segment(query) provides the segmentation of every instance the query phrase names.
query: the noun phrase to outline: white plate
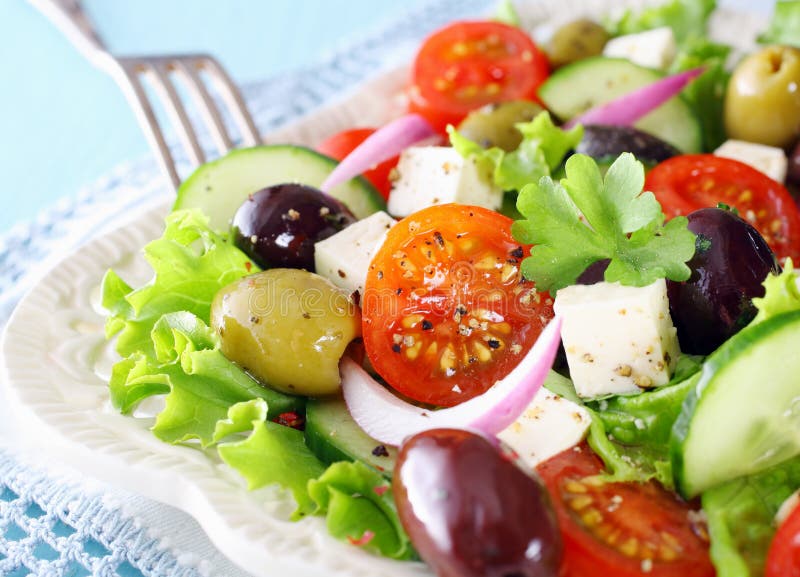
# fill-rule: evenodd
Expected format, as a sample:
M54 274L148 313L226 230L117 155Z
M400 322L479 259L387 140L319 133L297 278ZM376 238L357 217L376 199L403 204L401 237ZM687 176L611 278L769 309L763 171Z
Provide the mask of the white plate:
M309 518L297 523L286 520L293 509L292 497L274 487L248 493L241 479L217 460L213 454L160 442L148 431L151 420L121 416L109 406L106 382L116 355L103 337L103 317L98 303L100 279L110 266L135 286L152 275L139 253L145 243L161 234L167 205L148 210L120 228L89 243L54 268L18 305L7 327L1 347L10 401L17 423L44 454L92 476L183 509L197 519L217 547L239 566L259 577L290 575L338 577L372 575L403 577L431 575L422 564L379 559L329 537L320 518ZM390 72L365 85L338 104L319 111L271 136L270 140L313 144L330 134L350 126L382 123L396 110L396 96L405 78L405 71ZM763 19L728 13L715 19L715 28L729 41L751 37L763 24ZM559 0L560 14L597 13L620 2ZM522 15L529 21L541 21L550 15L556 3L531 2L523 6Z

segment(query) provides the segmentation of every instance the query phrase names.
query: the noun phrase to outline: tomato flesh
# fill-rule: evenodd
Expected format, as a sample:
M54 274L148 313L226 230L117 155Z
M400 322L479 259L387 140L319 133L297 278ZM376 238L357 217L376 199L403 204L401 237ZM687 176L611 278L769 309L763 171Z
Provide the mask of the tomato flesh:
M736 208L741 216L757 229L780 259L792 257L796 262L800 256L800 211L785 187L754 168L735 160L707 154L677 156L660 163L646 176L645 189L653 192L661 204L665 214L669 218L678 215L685 215L697 209L717 206L720 202Z
M426 38L414 61L411 85L408 91L410 110L422 115L442 132L448 124L458 124L469 112L486 104L522 99L535 100L538 87L549 75L549 65L547 59L527 34L518 28L497 22L485 21L454 22Z
M766 564L765 577L800 577L800 507L796 507L778 529L770 547Z
M529 250L516 243L510 233L511 219L487 209L472 206L449 204L430 207L405 218L388 232L386 240L372 261L361 301L364 342L367 354L374 368L397 391L414 400L434 405L451 406L482 393L511 371L521 359L553 316L552 300L548 295L537 292L532 283L521 278L520 263Z
M692 521L692 508L675 495L654 482L642 483L606 483L598 476L604 469L602 462L585 443L563 452L539 465L537 469L553 498L565 547L562 577L593 577L599 575L613 575L617 577L633 577L645 574L655 577L713 577L715 572L708 555L708 538L704 525Z
M319 152L340 161L350 154L354 149L375 132L376 128L356 128L337 133L317 146ZM399 155L375 165L362 174L379 192L386 201L392 188L391 176L392 170L396 167L399 160Z

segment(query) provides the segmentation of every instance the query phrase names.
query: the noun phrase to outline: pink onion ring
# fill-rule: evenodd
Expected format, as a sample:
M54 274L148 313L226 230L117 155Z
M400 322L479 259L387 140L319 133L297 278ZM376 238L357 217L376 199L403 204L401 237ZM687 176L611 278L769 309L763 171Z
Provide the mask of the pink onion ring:
M586 125L593 124L624 126L631 125L681 92L689 82L704 72L704 68L700 67L667 77L624 95L607 103L595 107L565 123L563 128L570 128L579 123Z
M327 193L333 188L368 170L374 166L399 154L409 146L430 138L436 134L434 130L424 118L416 114L408 114L389 123L372 134L346 156L328 176L322 184L319 189Z
M509 374L484 393L456 406L439 410L427 410L403 401L375 380L357 363L349 358L344 358L340 366L344 397L350 414L361 428L374 439L385 444L399 446L405 438L417 433L434 428L455 428L474 429L493 437L513 423L526 409L542 385L554 361L560 341L561 319L557 316L543 331L532 348Z

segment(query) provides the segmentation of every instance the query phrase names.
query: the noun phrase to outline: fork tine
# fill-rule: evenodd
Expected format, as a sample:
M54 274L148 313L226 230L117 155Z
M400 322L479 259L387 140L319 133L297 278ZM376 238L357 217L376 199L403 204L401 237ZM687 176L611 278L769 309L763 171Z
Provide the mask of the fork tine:
M261 140L252 118L238 90L224 69L214 58L206 56L197 61L208 71L210 77L214 82L227 106L231 112L236 122L242 137L243 144L247 146L256 146Z
M221 115L213 99L206 88L204 83L197 70L202 64L193 60L187 61L182 58L174 60L173 64L191 93L194 100L198 105L210 130L211 135L220 154L225 154L233 148L233 144Z
M151 75L153 86L165 105L165 107L173 122L178 128L179 135L190 156L192 163L196 166L205 162L205 154L200 145L194 128L189 120L186 110L177 93L170 77L171 60L147 59L145 63L145 71Z
M137 69L138 63L130 64L120 58L113 70L113 74L123 88L128 101L135 112L150 144L158 152L157 159L163 171L167 175L176 191L181 181L172 155L167 144L149 100L143 87L140 82Z

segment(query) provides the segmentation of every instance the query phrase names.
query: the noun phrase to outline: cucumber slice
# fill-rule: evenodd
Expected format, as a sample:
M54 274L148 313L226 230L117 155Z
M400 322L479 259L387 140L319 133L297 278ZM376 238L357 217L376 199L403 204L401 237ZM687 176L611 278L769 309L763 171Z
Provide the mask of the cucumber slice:
M639 66L625 59L609 58L599 56L582 60L557 70L539 89L538 94L548 109L563 120L568 120L597 105L602 104L663 78L660 72ZM673 98L646 116L634 126L660 138L686 153L700 152L702 148L702 133L700 123L689 105L680 95Z
M267 186L291 182L296 182L319 187L339 162L305 147L289 145L269 145L235 150L221 158L202 165L180 186L173 209L200 208L210 217L212 229L227 230L233 216L247 196ZM385 203L375 188L362 177L357 177L331 190L330 194L345 203L359 220L385 208Z
M387 477L391 477L397 456L397 448L385 446L368 436L355 422L350 415L343 399L329 399L327 400L308 400L306 407L306 424L305 428L306 444L319 459L327 463L360 460L374 467ZM383 448L387 454L382 456Z
M671 459L677 487L684 496L691 498L707 489L734 478L757 473L800 453L800 357L797 353L798 336L800 332L800 310L780 315L743 330L725 343L705 361L698 384L685 399L681 413L673 426L670 444Z

